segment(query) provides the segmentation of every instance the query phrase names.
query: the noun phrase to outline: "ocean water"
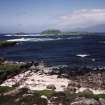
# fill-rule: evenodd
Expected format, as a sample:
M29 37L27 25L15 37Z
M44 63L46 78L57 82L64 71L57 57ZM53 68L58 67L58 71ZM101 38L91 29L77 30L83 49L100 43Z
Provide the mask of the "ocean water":
M51 65L70 65L75 66L73 65L86 66L101 66L99 67L105 66L105 36L104 34L90 35L78 35L80 36L75 35L67 36L68 35L60 36L55 36L57 35L51 36L45 36L38 34L17 35L6 34L2 35L2 33L0 36L0 40L14 41L18 41L19 42L16 46L5 48L0 48L0 56L6 58L10 60L23 61L43 61Z

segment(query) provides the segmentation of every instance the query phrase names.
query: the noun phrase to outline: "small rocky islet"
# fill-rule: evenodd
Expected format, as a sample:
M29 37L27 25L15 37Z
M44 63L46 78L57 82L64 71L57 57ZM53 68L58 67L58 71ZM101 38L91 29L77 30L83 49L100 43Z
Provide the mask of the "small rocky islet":
M68 66L50 67L43 63L45 62L27 62L9 61L1 57L0 62L0 104L5 105L54 105L105 105L105 71L103 67L103 69L98 68L92 69L84 67L85 68L71 68Z
M11 41L0 40L0 48L3 48L15 46L17 43L16 41L10 42Z

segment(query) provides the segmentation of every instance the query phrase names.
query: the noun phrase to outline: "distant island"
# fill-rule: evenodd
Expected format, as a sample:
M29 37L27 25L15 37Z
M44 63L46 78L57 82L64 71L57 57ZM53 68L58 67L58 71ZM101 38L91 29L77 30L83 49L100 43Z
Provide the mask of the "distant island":
M67 31L69 32L65 32L55 29L50 29L43 31L39 34L48 35L95 35L97 33L95 32L71 32Z
M44 36L49 35L47 36L51 35L49 36L54 35L93 35L102 34L103 35L104 34L105 36L105 33L103 32L90 32L86 31L88 32L84 31L83 32L81 31L64 31L57 29L49 29L39 32L21 32L7 33L0 33L2 35L15 35L19 36L24 35L25 36L26 35L33 34L37 34L46 35Z

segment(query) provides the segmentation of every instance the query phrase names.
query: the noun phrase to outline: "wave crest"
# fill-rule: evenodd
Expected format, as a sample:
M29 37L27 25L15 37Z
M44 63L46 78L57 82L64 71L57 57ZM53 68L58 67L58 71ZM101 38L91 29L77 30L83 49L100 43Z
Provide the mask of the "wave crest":
M49 41L60 40L65 40L76 39L80 39L82 37L72 37L64 38L60 37L54 38L47 37L49 38L23 38L25 37L22 38L10 39L6 41L13 41L11 42L15 41L20 42L24 42L28 41L33 42L45 41Z
M89 56L89 54L77 54L76 56L83 58Z

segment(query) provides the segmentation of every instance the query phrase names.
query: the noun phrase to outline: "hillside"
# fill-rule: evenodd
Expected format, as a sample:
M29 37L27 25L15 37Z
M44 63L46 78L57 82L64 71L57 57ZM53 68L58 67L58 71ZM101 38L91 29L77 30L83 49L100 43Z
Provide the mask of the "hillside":
M93 32L68 32L70 31L64 32L56 29L52 29L50 30L46 30L41 32L42 35L95 35L97 33Z

